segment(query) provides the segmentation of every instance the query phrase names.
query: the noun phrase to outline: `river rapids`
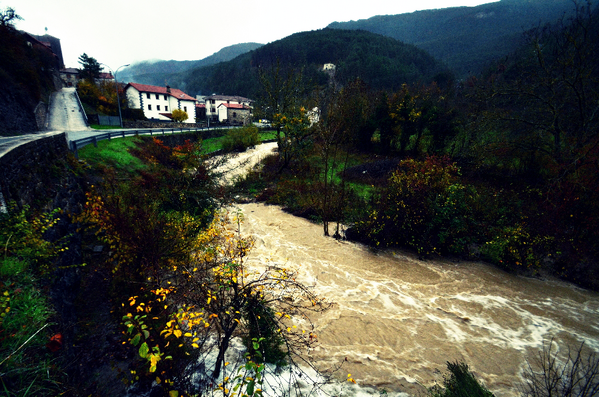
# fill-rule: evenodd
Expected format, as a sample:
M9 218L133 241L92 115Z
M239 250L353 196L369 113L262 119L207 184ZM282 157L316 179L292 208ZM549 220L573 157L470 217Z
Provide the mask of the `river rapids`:
M520 277L482 263L466 261L421 260L407 251L373 251L359 244L325 237L321 226L291 215L274 206L252 203L235 206L243 213L242 234L255 238L255 246L249 258L249 264L259 267L267 263L297 271L298 279L333 305L327 311L312 315L320 346L310 353L312 359L321 370L343 364L340 379L348 373L360 384L413 395L441 381L448 361L464 361L481 381L498 397L516 396L524 369L552 339L563 351L569 346L575 348L583 341L588 349L599 351L599 295L556 280Z

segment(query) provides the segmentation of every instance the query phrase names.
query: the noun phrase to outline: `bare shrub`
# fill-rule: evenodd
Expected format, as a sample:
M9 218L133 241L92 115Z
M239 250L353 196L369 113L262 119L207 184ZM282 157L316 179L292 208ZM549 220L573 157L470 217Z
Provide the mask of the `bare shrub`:
M599 356L594 352L584 348L584 341L574 350L568 347L566 359L558 358L559 348L552 339L532 362L528 361L528 366L524 373L524 381L522 389L522 395L528 397L580 397L595 396L599 394Z

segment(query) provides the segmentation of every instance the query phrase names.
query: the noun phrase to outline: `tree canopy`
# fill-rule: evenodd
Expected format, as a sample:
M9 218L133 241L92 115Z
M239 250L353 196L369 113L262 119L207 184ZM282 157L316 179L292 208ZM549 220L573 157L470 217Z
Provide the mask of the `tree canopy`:
M99 78L102 68L99 62L95 58L88 56L85 52L79 57L78 62L82 65L82 69L80 69L80 73L83 78L89 80L93 82L95 79Z
M0 25L5 26L12 26L15 21L19 20L23 20L23 19L20 15L16 14L16 11L11 7L7 7L2 11L0 11Z

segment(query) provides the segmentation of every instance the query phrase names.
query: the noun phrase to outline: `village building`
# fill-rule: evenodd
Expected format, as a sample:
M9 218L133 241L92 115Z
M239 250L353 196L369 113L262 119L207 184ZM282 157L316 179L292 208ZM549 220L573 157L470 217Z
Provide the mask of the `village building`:
M60 77L64 85L68 87L75 86L82 80L79 69L75 68L64 68L59 71ZM110 81L114 82L114 77L111 73L100 72L98 79L95 79L96 85L103 81Z
M219 123L227 123L233 125L246 125L250 123L251 119L252 109L248 105L236 103L222 103L217 107L218 119Z
M144 111L144 116L148 119L167 121L172 120L172 110L177 109L185 111L189 116L185 123L196 123L196 106L197 100L191 96L178 89L172 88L168 86L156 86L133 83L128 83L125 88L125 92L131 108L140 109Z
M248 114L251 119L252 109L252 100L241 96L213 95L205 96L204 100L206 112L206 117L209 122L226 122L222 120L228 120L229 123L233 123L233 120L245 120ZM225 107L219 110L221 104L234 105L243 105L240 107ZM230 113L228 109L232 109Z

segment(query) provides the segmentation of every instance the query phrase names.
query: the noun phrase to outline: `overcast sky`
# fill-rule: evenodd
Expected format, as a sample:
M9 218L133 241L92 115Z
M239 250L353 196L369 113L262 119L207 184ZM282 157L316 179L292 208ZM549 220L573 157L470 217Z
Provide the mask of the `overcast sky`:
M16 28L37 35L49 34L60 39L66 67L80 67L77 61L79 56L85 53L110 67L114 70L125 64L154 59L169 60L199 60L211 55L226 46L248 42L255 42L264 44L278 40L297 32L321 29L330 23L370 18L376 15L390 15L412 12L417 10L476 5L493 2L490 0L426 0L412 1L390 0L386 1L372 0L348 1L312 0L297 1L273 0L242 1L238 0L219 1L193 0L182 1L162 0L108 0L100 1L78 0L0 0L0 10L10 6L24 19L15 24Z

